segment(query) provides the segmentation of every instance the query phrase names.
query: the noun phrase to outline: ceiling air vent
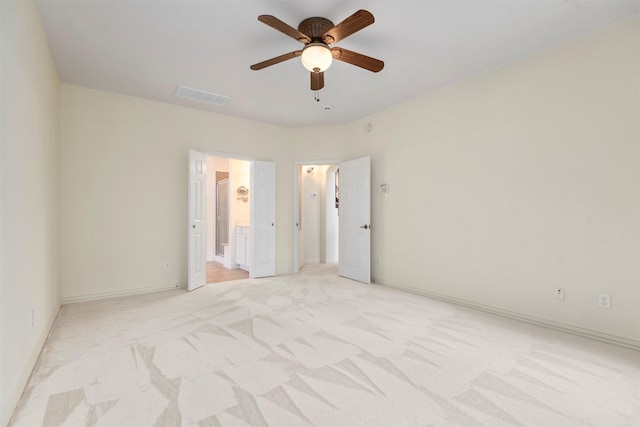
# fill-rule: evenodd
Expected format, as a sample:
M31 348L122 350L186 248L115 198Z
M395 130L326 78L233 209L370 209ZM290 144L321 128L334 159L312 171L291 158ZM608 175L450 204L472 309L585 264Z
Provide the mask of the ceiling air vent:
M225 96L201 90L187 87L179 84L174 95L178 97L209 104L213 105L220 106L224 105L230 98L230 97Z

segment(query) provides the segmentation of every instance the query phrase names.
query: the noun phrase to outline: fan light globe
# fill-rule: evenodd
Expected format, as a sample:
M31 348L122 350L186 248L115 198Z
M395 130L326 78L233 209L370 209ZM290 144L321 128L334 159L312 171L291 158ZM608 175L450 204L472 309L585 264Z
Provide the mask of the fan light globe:
M309 43L303 50L301 57L302 65L308 70L312 72L323 72L330 67L333 57L329 48L324 43Z

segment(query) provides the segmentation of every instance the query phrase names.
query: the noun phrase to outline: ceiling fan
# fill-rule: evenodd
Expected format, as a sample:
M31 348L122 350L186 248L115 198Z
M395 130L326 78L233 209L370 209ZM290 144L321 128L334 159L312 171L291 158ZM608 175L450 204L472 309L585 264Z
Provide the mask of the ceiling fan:
M310 71L311 81L311 90L316 91L324 88L324 72L330 67L333 58L373 72L380 72L384 66L384 62L380 60L342 48L329 46L374 23L374 17L368 10L359 10L335 26L329 19L318 17L308 18L299 23L297 30L272 15L259 15L258 20L306 45L302 49L287 53L250 66L251 70L259 70L296 57L301 57L302 64Z

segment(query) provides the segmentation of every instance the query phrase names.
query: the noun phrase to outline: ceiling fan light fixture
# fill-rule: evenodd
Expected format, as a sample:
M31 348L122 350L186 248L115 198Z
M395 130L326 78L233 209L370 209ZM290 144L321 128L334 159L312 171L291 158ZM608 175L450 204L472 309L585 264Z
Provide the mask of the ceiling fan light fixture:
M304 48L301 55L301 60L304 67L311 72L323 72L329 68L332 62L333 56L328 46L323 43L309 43Z

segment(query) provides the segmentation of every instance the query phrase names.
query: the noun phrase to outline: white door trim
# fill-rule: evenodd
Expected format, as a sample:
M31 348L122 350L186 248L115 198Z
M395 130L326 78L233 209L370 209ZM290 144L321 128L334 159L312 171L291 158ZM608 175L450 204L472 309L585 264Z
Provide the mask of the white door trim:
M248 161L259 160L254 156L250 156L238 154L229 153L214 151L208 151L204 150L206 151L200 151L203 153L207 156L225 158L229 159L242 160Z

